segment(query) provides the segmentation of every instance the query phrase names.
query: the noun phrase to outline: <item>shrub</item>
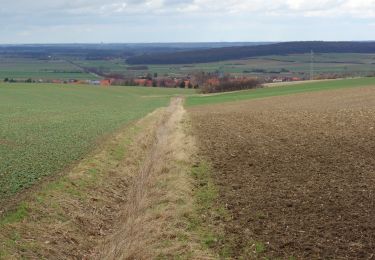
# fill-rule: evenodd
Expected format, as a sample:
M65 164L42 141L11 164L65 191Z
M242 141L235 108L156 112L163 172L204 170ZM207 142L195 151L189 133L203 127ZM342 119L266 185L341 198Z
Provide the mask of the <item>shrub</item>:
M257 79L253 78L239 78L241 79L233 78L227 78L225 77L221 79L217 79L217 81L213 84L206 84L202 85L201 90L202 93L211 93L224 92L240 90L251 89L257 88L259 86L259 82Z

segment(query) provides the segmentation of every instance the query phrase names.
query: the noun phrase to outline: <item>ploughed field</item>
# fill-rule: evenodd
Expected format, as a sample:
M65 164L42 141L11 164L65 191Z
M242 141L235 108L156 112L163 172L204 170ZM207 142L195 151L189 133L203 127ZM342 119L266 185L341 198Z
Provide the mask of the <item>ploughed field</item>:
M257 258L267 257L271 258L340 259L373 259L375 250L375 87L358 88L326 91L283 96L240 102L190 108L194 130L198 137L201 153L212 165L213 180L217 186L219 193L218 204L225 206L230 217L218 218L216 226L224 226L225 236L216 248L234 257Z

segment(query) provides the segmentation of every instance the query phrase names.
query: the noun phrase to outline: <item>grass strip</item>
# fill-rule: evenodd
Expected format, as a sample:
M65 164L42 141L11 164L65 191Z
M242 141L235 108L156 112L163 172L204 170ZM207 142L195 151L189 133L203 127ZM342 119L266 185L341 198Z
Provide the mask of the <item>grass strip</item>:
M231 102L254 99L261 98L294 94L318 91L339 89L359 87L375 86L375 77L371 77L367 78L350 79L340 80L325 81L317 82L313 82L303 83L295 85L288 85L277 87L261 88L252 90L240 91L236 92L226 93L215 95L204 95L199 96L197 95L188 97L186 103L187 106L192 106L214 104L227 102Z

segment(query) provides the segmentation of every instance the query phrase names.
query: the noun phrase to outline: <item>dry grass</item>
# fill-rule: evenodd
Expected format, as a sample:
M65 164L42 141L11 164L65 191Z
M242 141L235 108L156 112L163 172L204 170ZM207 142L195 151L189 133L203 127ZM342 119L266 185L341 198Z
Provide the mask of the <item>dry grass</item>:
M194 214L193 184L190 172L192 163L191 159L194 152L194 142L191 136L188 136L184 130L184 119L186 115L181 103L182 99L175 99L167 111L162 124L157 130L156 139L139 170L139 173L130 186L127 204L122 214L122 221L117 228L117 232L107 239L97 250L96 259L139 259L162 258L173 258L177 256L181 258L209 259L210 255L202 249L198 239L189 229L189 216Z

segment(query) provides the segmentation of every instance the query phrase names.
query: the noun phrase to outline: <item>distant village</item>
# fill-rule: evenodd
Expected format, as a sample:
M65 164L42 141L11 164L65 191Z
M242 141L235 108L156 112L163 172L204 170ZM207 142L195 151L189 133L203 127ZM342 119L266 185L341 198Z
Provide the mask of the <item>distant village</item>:
M194 74L179 77L165 76L160 76L156 73L152 74L148 73L142 76L132 77L125 77L117 75L102 75L105 79L86 80L70 79L66 80L58 79L37 79L39 80L29 79L25 80L4 78L4 82L13 83L17 82L36 83L70 84L85 85L89 85L102 87L117 86L132 86L155 87L199 89L205 93L219 92L231 90L255 88L256 87L263 83L267 83L290 82L307 80L307 78L280 76L265 76L261 77L249 76L235 76L230 74L226 74L218 72L199 72ZM325 75L325 78L337 78L337 75ZM322 79L317 77L314 79Z
M219 84L222 78L228 78L232 81L241 81L244 79L249 78L253 79L256 78L260 81L266 83L277 82L300 81L305 80L304 78L294 77L262 77L261 81L258 77L240 76L235 77L230 75L222 75L214 72L212 73L206 73L204 78L202 81L202 76L193 75L189 75L182 77L167 77L169 76L158 77L156 73L152 76L149 74L132 78L126 78L114 76L103 79L88 80L76 79L69 79L65 80L59 79L21 79L5 78L3 82L16 83L14 82L35 83L42 83L65 84L94 85L92 86L109 86L114 85L135 86L154 87L181 88L199 88L200 84L205 84L212 85Z

